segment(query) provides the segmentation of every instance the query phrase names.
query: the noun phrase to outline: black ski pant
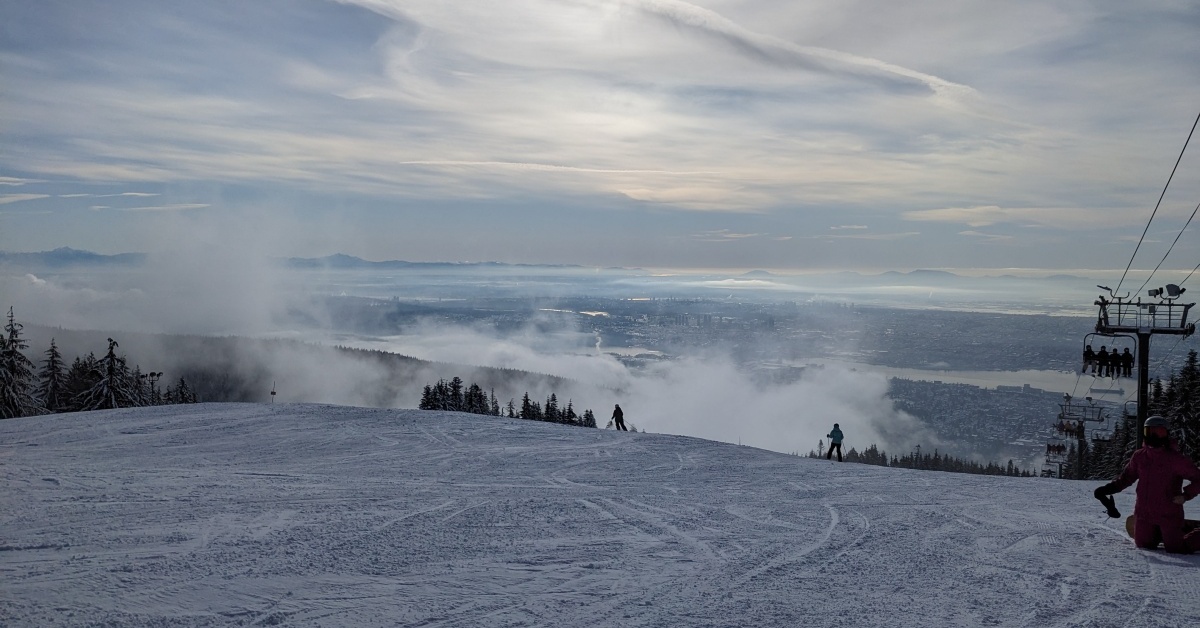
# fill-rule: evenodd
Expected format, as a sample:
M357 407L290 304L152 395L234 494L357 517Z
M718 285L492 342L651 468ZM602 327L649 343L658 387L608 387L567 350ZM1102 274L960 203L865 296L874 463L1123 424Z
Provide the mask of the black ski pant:
M842 447L840 443L831 444L831 445L827 455L827 459L831 459L835 449L837 450L838 461L842 463Z

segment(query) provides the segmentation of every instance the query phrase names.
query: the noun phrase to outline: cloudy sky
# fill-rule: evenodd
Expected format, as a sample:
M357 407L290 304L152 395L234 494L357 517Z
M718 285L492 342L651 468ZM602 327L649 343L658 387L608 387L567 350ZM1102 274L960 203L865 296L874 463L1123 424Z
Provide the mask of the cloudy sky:
M38 251L64 246L110 253L233 242L258 254L312 256L341 252L376 260L540 262L683 268L1125 268L1200 110L1200 4L1190 0L1048 0L777 1L755 0L289 0L184 2L172 0L0 0L0 251ZM1200 201L1200 145L1185 153L1134 266L1153 268ZM1165 267L1191 269L1200 258L1200 241L1186 231Z

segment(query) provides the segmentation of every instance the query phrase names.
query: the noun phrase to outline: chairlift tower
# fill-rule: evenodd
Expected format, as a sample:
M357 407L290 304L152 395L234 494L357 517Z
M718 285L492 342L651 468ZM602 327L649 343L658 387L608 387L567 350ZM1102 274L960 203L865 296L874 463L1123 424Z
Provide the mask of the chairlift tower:
M1149 290L1148 297L1154 300L1143 302L1141 296L1131 301L1129 293L1118 297L1113 290L1105 286L1096 286L1110 293L1108 299L1101 295L1095 303L1099 309L1095 331L1100 334L1109 335L1131 334L1136 336L1138 344L1137 356L1138 364L1137 426L1137 447L1142 447L1143 435L1142 427L1148 415L1149 353L1150 338L1154 335L1167 335L1190 336L1195 332L1195 324L1188 322L1188 313L1195 303L1180 303L1176 301L1186 289L1173 284Z

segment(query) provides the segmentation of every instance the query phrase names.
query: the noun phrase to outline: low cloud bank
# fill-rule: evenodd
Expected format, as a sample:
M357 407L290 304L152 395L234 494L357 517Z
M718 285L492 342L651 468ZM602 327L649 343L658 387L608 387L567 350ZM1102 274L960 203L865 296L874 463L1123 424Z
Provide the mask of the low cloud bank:
M527 328L510 335L498 335L482 326L454 327L426 324L412 334L364 340L358 346L391 351L428 360L513 369L557 375L571 381L556 392L563 403L570 397L578 408L593 408L601 425L607 422L615 403L620 403L628 423L652 432L686 435L786 452L806 453L817 448L836 422L847 435L845 446L861 450L873 444L896 455L907 453L918 443L929 450L945 444L917 418L896 408L888 396L887 376L835 367L811 368L796 382L763 384L737 366L732 358L718 354L664 361L642 369L631 369L610 354L580 349L582 332L561 329L547 335Z
M888 397L886 376L830 367L809 369L796 382L764 384L745 372L728 353L682 357L636 369L597 348L599 339L572 315L541 313L517 328L500 331L486 324L454 325L429 320L405 326L402 336L349 335L337 331L337 322L324 319L328 312L311 311L312 328L279 329L277 320L305 320L296 310L310 304L314 286L297 284L297 276L276 270L256 254L212 254L201 237L192 245L152 253L149 267L138 271L65 273L61 274L0 273L0 290L21 323L49 328L40 333L57 336L66 359L105 349L96 339L70 343L66 329L110 330L130 359L147 371L165 371L165 382L198 365L227 365L230 380L243 380L242 399L266 402L273 382L280 400L371 406L416 407L424 385L456 376L494 390L501 405L528 392L539 403L554 392L563 406L570 400L578 411L592 409L603 426L616 403L622 404L627 422L652 432L681 434L801 454L816 448L836 421L847 435L847 446L861 449L875 443L894 455L909 452L916 443L931 449L940 444L935 434L914 417L896 409ZM200 342L191 351L168 346L150 334L191 334L288 338L307 343L229 341L211 356ZM427 360L398 371L374 357L335 351L331 344L378 350ZM43 336L28 355L38 363L49 339ZM478 366L529 372L501 377Z

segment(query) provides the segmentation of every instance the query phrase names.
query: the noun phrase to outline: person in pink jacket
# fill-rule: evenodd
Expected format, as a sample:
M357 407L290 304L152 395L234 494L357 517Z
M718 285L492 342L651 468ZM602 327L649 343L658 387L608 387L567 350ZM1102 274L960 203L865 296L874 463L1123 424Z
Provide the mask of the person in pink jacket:
M1200 551L1200 529L1184 534L1184 503L1200 493L1200 469L1186 456L1174 449L1171 445L1167 421L1160 416L1151 416L1144 423L1144 446L1135 452L1119 478L1094 490L1096 498L1107 503L1112 499L1108 496L1121 491L1137 482L1134 516L1135 520L1134 541L1138 548L1153 549L1161 543L1169 553L1189 553ZM1184 488L1183 480L1189 480L1189 484Z

